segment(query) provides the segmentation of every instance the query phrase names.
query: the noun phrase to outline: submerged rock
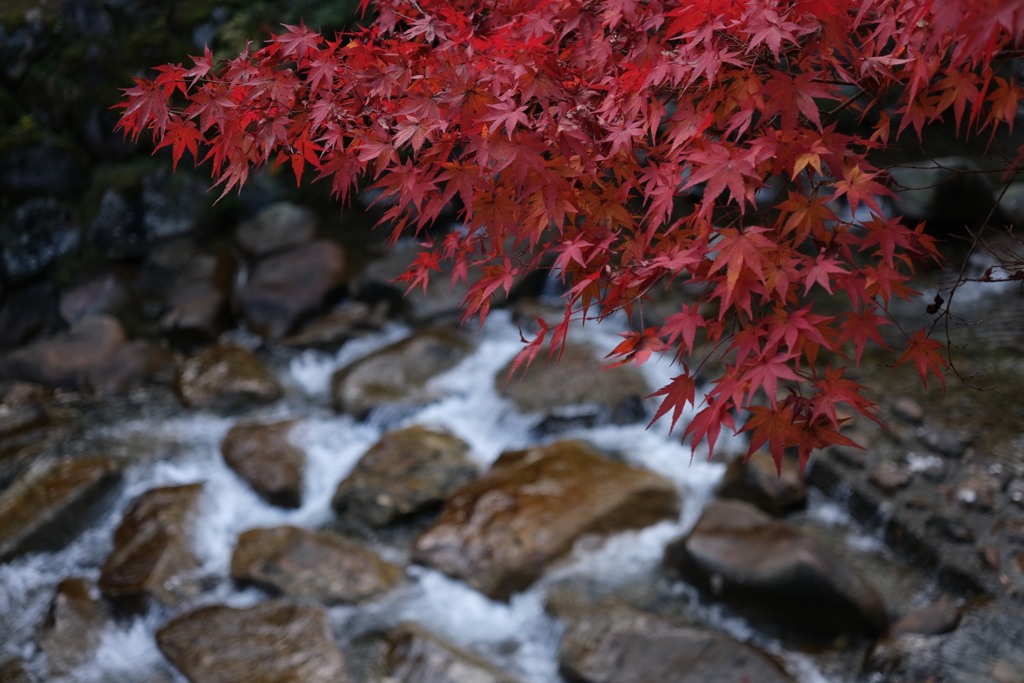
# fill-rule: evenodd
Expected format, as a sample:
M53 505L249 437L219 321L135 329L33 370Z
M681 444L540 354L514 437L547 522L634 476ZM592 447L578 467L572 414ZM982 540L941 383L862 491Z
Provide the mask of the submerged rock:
M622 366L604 371L605 364L599 360L595 350L588 345L568 344L558 361L546 366L542 361L534 362L522 376L509 377L512 365L510 361L495 377L495 385L498 392L512 400L521 412L542 412L547 418L546 427L556 427L563 423L569 426L581 424L588 426L609 421L618 424L635 422L643 418L644 410L641 399L652 392L637 368Z
M243 424L232 427L220 446L226 464L253 488L257 493L271 504L287 508L296 508L301 505L302 493L302 479L305 466L305 452L287 441L287 435L296 421L285 421L272 424Z
M269 205L249 220L239 225L235 233L236 241L248 252L256 256L262 256L307 242L313 239L317 226L316 216L310 209L285 201Z
M374 526L383 526L438 505L451 492L477 477L477 468L466 456L470 446L457 437L416 425L384 436L361 457L348 477L339 484L332 503L336 510L353 515Z
M330 241L322 240L300 246L266 257L257 264L249 280L238 293L239 307L250 327L259 334L278 340L290 333L303 318L320 310L328 303L328 298L346 282L345 255L340 246Z
M343 656L335 644L325 615L315 608L268 601L247 609L237 609L219 605L199 608L174 619L156 633L156 641L161 651L193 683L348 683Z
M459 648L446 640L413 623L403 623L388 634L388 650L385 667L387 680L432 683L516 683L516 679L476 656Z
M154 488L140 495L131 502L114 534L114 548L103 565L98 584L102 593L109 598L120 598L123 605L136 608L135 600L153 597L165 604L175 604L179 599L174 580L180 573L196 567L197 561L191 549L191 530L195 505L202 490L202 484Z
M63 580L59 585L46 617L37 634L37 645L46 654L47 666L50 676L57 677L68 674L77 667L92 659L100 643L102 632L107 616L101 604L92 597L90 582L83 578L77 577Z
M375 408L387 405L410 407L424 405L436 400L437 396L426 387L427 382L433 377L454 367L468 355L472 348L459 334L446 328L427 328L412 336L369 355L335 372L332 378L332 396L336 410L362 418Z
M638 528L678 516L680 503L674 484L657 474L609 460L578 441L564 441L549 446L504 453L487 474L450 495L437 522L414 542L413 559L459 578L491 598L507 601L513 593L524 589L540 577L549 562L568 552L577 538L588 533L605 533Z
M269 529L252 529L240 535L232 557L231 574L236 581L256 584L298 599L314 600L325 604L356 603L378 597L393 588L403 574L401 569L384 561L375 554L329 532L314 533L297 527L286 526Z
M704 588L739 611L754 617L814 634L855 633L873 635L884 631L887 621L885 606L876 591L839 558L818 541L787 525L774 520L747 503L717 500L708 507L690 534L673 542L666 548L665 563L679 571L686 580Z
M0 563L27 552L59 550L76 537L92 520L102 507L119 478L120 473L114 461L107 458L84 458L50 462L38 462L33 466L0 495Z
M105 315L85 317L66 331L13 352L0 362L0 374L5 374L9 378L63 388L73 388L83 385L90 372L105 363L121 350L125 342L124 330L116 319Z
M762 683L795 683L777 662L760 650L719 633L699 628L675 624L655 615L638 610L617 599L610 598L597 605L587 604L583 598L571 591L553 591L547 602L548 610L567 623L559 651L560 671L565 679L582 683L714 683L748 681Z
M777 517L806 506L806 488L800 475L798 463L788 457L783 460L781 475L771 455L763 451L757 451L745 463L743 458L735 458L729 465L723 478L716 491L717 495L722 498L739 500L751 503L762 510Z
M252 353L238 346L223 344L207 348L184 362L179 368L175 378L175 390L181 401L186 407L226 412L231 412L278 400L284 394L283 389L274 374Z

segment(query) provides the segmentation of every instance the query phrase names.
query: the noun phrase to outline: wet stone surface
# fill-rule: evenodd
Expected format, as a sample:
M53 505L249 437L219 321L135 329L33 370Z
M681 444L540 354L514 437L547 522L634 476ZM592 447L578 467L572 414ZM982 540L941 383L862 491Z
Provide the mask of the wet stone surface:
M233 470L269 503L286 508L296 508L301 505L302 493L302 479L305 466L305 453L299 448L288 442L288 435L294 425L294 420L269 424L247 423L233 426L220 446L225 462Z

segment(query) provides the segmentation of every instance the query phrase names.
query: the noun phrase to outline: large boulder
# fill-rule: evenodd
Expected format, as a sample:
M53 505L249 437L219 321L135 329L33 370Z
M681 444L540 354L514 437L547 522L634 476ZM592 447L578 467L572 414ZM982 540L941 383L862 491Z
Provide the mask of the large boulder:
M52 198L31 200L17 209L9 223L0 230L0 265L9 283L23 283L39 276L58 258L70 253L79 247L80 235L79 228L69 208Z
M308 208L285 201L281 201L270 205L261 210L257 215L239 225L235 233L236 241L248 252L256 256L262 256L308 242L315 236L317 225L316 215Z
M433 377L454 367L468 355L472 346L457 333L447 328L436 327L425 329L408 338L377 351L335 372L332 378L332 397L336 410L363 418L374 408L386 405L399 406L420 406L436 400L437 396L427 388L427 382Z
M666 550L664 563L680 572L685 579L703 588L745 614L806 632L820 634L852 633L873 635L884 631L887 621L885 605L870 585L820 542L744 503L732 501L716 501L708 507L690 534L671 543Z
M86 316L68 330L10 353L0 363L0 374L5 374L9 378L63 388L73 388L83 385L90 372L113 358L122 348L126 340L123 328L116 319L106 315Z
M361 457L348 477L339 484L332 505L340 512L350 514L373 526L385 526L406 517L440 505L447 495L477 477L477 468L466 456L470 446L457 437L417 425L385 435Z
M340 246L329 240L322 240L294 247L286 251L266 257L257 264L250 278L238 293L239 306L249 326L258 333L274 339L282 338L294 329L303 318L320 310L346 281L345 255Z
M658 616L638 610L617 599L609 598L596 605L590 604L575 592L556 589L549 596L546 609L567 623L559 649L560 671L567 680L589 683L710 683L749 681L760 683L795 683L793 679L770 656L754 647L709 630L675 624Z
M959 157L944 157L936 159L929 159L889 168L889 172L895 181L895 212L911 224L927 220L931 234L946 233L963 234L964 228L975 228L981 225L996 207L996 198L983 170L972 160Z
M153 488L136 497L128 507L113 537L114 547L101 569L98 585L105 596L116 599L123 605L133 609L139 607L152 597L165 604L174 604L181 600L173 581L179 574L198 565L191 548L191 532L196 503L202 490L201 484Z
M583 424L588 426L609 421L618 424L631 423L643 418L644 410L641 399L652 392L636 367L622 366L607 370L591 346L580 344L568 344L558 361L547 366L542 362L536 362L521 376L510 377L511 362L496 375L495 385L499 393L511 399L521 412L542 412L547 418L546 427Z
M252 353L236 345L222 344L207 348L182 363L175 376L174 385L178 397L186 407L226 412L231 412L275 401L283 395L284 391L273 372Z
M752 504L764 511L776 516L780 516L795 510L802 509L806 504L806 488L800 475L799 464L791 458L784 458L780 474L771 455L764 451L757 451L749 459L737 458L730 462L725 474L716 491L717 495L722 498L741 500Z
M0 494L0 563L27 552L58 550L75 538L92 520L112 492L120 474L115 462L107 458L83 458L60 461L56 463L39 461Z
M436 683L516 683L516 679L473 654L465 651L446 640L413 623L404 623L387 634L388 648L384 668L389 681L410 681Z
M261 496L271 504L287 508L296 508L301 505L302 493L302 479L305 466L305 452L287 441L287 436L295 422L290 420L271 424L258 424L254 423L235 425L230 429L221 445L222 454L227 465L233 470Z
M232 556L231 575L238 582L255 584L297 599L314 600L328 605L361 602L378 597L393 588L403 574L401 569L384 561L375 554L329 532L314 533L300 528L286 526L276 528L248 530L240 535Z
M680 502L674 484L657 474L608 459L579 441L564 441L548 446L504 453L487 474L453 493L446 501L441 515L435 524L415 540L413 559L459 578L491 598L507 601L513 593L524 589L540 577L548 563L568 552L577 538L587 533L607 533L642 527L679 516Z
M325 615L318 609L270 601L245 609L237 609L219 605L199 608L174 619L156 633L156 640L161 652L193 683L348 683L343 656L335 644Z
M49 610L38 631L36 640L39 647L46 656L48 672L51 677L59 677L67 674L77 667L92 659L99 644L107 615L101 603L92 597L89 580L79 577L64 579L58 586Z

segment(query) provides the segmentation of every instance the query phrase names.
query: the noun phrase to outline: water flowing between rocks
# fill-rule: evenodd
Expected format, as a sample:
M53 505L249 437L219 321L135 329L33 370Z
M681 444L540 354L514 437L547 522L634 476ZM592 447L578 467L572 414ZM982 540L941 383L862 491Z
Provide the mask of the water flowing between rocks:
M408 329L396 325L346 344L336 355L313 351L294 353L278 365L279 377L289 390L284 400L231 419L200 411L165 410L159 416L135 418L94 428L86 437L101 442L149 443L156 453L128 467L117 500L98 522L59 552L29 554L0 566L0 659L18 655L36 670L44 665L33 638L59 582L70 576L83 576L95 582L112 545L112 534L132 498L156 486L204 483L193 544L201 565L184 576L186 603L172 608L156 604L143 614L106 622L94 657L60 680L75 681L186 680L162 657L153 634L175 615L202 605L252 606L268 598L261 589L236 587L228 571L237 535L250 528L286 525L317 529L332 523L331 497L338 483L385 430L410 424L436 425L469 443L471 459L486 468L504 451L567 437L584 439L602 451L670 478L684 502L679 518L602 538L588 536L577 542L572 553L547 570L540 580L505 603L492 601L462 582L429 568L409 563L408 547L383 540L371 547L386 560L408 567L398 587L372 602L326 608L329 622L342 647L363 633L412 620L529 683L559 682L558 651L563 624L543 608L549 587L564 581L598 595L632 595L759 647L781 658L788 673L802 683L838 683L855 678L857 669L846 665L864 652L842 655L793 650L776 635L760 630L682 581L666 577L661 569L665 545L693 527L711 499L726 466L706 461L706 452L699 448L695 457L669 432L667 419L646 430L644 423L576 428L555 436L537 436L538 416L518 413L495 389L495 376L521 348L518 331L506 311L493 313L478 335L476 350L453 369L434 379L430 387L444 398L410 413L375 412L364 422L331 410L328 385L333 370L407 335ZM233 423L253 417L262 421L300 418L290 440L307 452L302 507L288 510L268 504L224 464L219 444ZM812 492L808 509L797 517L804 526L816 528L871 566L896 565L880 540L858 528L841 507ZM572 335L606 352L619 341L615 322L573 330ZM904 604L922 604L933 587L925 577L910 571L899 586ZM674 369L666 358L641 367L652 387L666 384ZM742 439L724 434L723 451L739 450Z

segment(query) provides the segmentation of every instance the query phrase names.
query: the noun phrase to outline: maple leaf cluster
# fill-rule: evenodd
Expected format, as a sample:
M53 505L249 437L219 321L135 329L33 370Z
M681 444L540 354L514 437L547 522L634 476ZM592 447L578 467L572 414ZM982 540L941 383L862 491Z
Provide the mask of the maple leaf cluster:
M874 418L874 407L840 368L818 367L821 349L859 363L868 340L886 346L878 327L890 323L889 302L917 294L906 284L918 262L938 257L932 237L884 215L878 199L891 194L889 174L869 163L868 155L911 127L917 132L951 112L959 129L974 135L1012 125L1023 91L1005 64L1023 46L1024 0L445 0L373 0L377 18L369 28L329 39L301 26L289 26L263 46L216 65L209 50L189 68L168 64L127 91L120 127L135 136L146 130L178 160L186 150L208 162L224 193L241 185L256 166L289 164L299 182L308 167L344 201L366 181L393 201L384 218L395 232L422 236L448 204L461 205L466 227L428 245L402 278L411 287L423 285L446 263L457 280L478 272L465 300L465 317L486 317L493 295L552 256L567 285L565 316L557 326L544 324L516 361L528 365L544 346L556 355L571 322L632 310L651 288L674 279L691 284L699 300L643 331L630 333L613 355L639 364L656 352L725 354L724 370L700 401L690 367L655 395L664 397L656 419L672 410L675 421L688 406L697 411L683 436L708 443L710 457L722 428L747 412L752 451L766 444L780 464L784 448L797 446L803 462L814 448L850 441L840 434L844 410ZM944 347L921 330L908 332L900 363L912 360L922 377L944 378ZM822 294L838 291L847 297L849 310L839 318L815 312ZM870 135L843 134L836 127L843 111L873 122ZM854 224L835 215L841 204L868 217ZM677 197L693 197L694 210L679 216Z

